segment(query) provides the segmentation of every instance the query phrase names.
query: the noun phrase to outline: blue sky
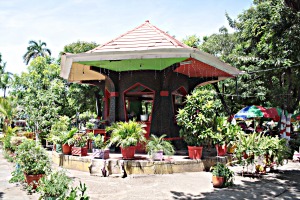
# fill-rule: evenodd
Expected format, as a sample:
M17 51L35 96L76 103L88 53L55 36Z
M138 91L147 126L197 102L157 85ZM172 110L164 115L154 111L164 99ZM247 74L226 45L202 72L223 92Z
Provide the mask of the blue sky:
M216 33L221 26L228 26L225 15L225 11L234 18L252 5L252 0L141 0L52 0L48 1L32 0L0 0L0 51L3 61L7 62L6 70L16 74L27 70L22 58L25 53L29 40L41 40L47 43L47 47L52 51L52 56L56 58L65 45L78 41L93 41L101 44L110 40L140 25L146 20L161 29L170 33L180 40L189 35L195 34L201 37Z

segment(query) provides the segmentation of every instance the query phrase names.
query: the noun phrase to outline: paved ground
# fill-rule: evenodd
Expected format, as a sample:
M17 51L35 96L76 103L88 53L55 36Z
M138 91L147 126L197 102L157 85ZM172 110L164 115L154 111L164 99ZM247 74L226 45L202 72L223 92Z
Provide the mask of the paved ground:
M79 179L88 186L88 193L91 200L102 199L113 199L118 200L127 199L136 199L140 200L149 199L167 200L176 199L181 200L204 199L258 199L300 199L300 163L295 163L290 161L285 165L280 167L278 173L270 173L259 178L254 178L235 176L235 184L232 188L214 189L211 183L211 174L208 172L184 173L165 175L131 175L127 178L103 177L90 176L89 173L72 170L68 170L69 175L74 179L74 185L78 185ZM30 199L34 200L38 199L38 194L27 195L22 189L14 184L9 184L10 173L13 169L13 164L6 161L0 152L0 199L7 200L25 200ZM237 172L242 169L238 167L232 167Z

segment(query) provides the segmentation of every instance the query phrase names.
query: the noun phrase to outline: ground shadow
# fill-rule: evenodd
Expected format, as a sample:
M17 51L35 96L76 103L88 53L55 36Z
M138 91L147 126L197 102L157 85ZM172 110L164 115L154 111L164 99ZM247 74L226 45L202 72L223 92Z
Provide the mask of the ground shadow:
M228 188L215 189L211 192L200 193L196 195L194 195L178 191L171 191L173 199L187 200L204 199L234 199L238 200L243 199L300 199L300 184L299 180L300 174L300 170L286 170L284 171L280 171L276 173L270 173L258 179L256 177L255 179L247 177L242 178L240 183Z

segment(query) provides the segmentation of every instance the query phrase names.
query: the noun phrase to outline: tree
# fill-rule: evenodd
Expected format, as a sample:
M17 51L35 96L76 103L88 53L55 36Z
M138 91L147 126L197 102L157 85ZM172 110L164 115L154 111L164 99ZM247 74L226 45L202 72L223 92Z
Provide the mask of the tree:
M3 89L4 94L3 95L5 99L6 95L6 89L11 85L12 81L12 73L8 72L5 71L6 66L6 62L2 62L2 56L0 52L0 89Z
M300 97L299 76L300 70L298 66L300 61L300 40L299 36L300 32L300 14L295 10L288 7L280 0L268 0L260 1L256 0L251 8L245 11L234 21L233 26L237 31L238 44L233 52L238 55L236 61L240 64L240 69L244 70L259 71L259 72L250 74L244 79L255 79L255 82L259 81L263 83L261 87L266 88L266 98L270 101L273 106L279 106L291 113L299 106Z
M67 84L69 89L68 92L68 96L70 100L69 104L76 108L77 112L83 112L88 110L93 111L97 111L97 115L101 117L101 110L100 99L102 98L103 94L97 86L82 84L73 83L71 84ZM100 45L94 42L77 41L72 43L65 46L64 47L63 52L60 52L60 56L64 53L74 53L74 54L86 52L95 48ZM60 63L60 58L58 62Z
M200 40L200 39L197 35L193 34L195 35L186 36L186 38L182 40L183 43L191 47L195 48L199 48Z
M247 104L245 105L257 104L265 106L281 107L287 110L291 113L299 106L300 95L299 80L299 61L300 41L299 37L300 29L300 16L297 10L297 4L291 4L292 9L288 7L279 0L254 0L252 7L242 13L234 20L226 14L230 26L236 30L230 37L223 34L214 34L206 38L200 48L214 54L237 68L246 72L244 75L238 77L236 81L231 80L227 80L223 82L226 87L222 87L223 92L227 93L234 100L240 104ZM230 43L226 45L221 43L229 39Z
M30 64L28 68L28 72L24 72L19 76L15 74L15 80L11 94L22 111L18 113L20 118L25 116L30 126L33 130L40 131L44 133L48 133L52 124L55 120L59 118L62 108L66 100L62 96L64 93L65 88L62 80L59 76L60 71L60 67L55 63L49 64L49 59L42 57L36 57Z
M47 44L44 42L43 42L40 40L37 42L33 40L30 40L29 42L29 46L27 47L27 51L24 55L23 57L24 61L24 64L25 62L27 66L30 60L35 58L39 56L46 57L51 55L51 53L50 49L46 48Z

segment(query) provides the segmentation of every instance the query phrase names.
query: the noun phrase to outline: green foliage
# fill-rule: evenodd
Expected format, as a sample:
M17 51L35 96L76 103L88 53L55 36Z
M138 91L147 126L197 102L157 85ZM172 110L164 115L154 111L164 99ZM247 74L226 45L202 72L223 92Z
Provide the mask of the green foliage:
M40 144L36 144L36 142L32 140L26 139L28 140L23 141L23 143L18 146L16 153L16 163L18 163L20 167L23 172L29 175L44 174L50 169L50 160L47 152Z
M14 104L13 103L10 99L0 97L0 118L1 116L4 120L4 125L3 129L5 133L6 129L5 131L6 127L10 125L12 120L16 113L16 109Z
M68 144L70 145L74 145L76 147L83 147L87 145L87 142L89 138L88 135L82 133L78 133L76 134L71 138L68 140Z
M3 90L4 95L3 93L4 99L6 96L6 89L11 86L13 80L12 79L12 73L8 72L5 70L6 66L6 62L3 62L2 60L2 56L0 52L0 89L4 89Z
M106 143L104 135L99 134L96 136L92 137L92 138L94 142L95 147L99 149L105 149L107 146L107 141Z
M182 40L183 43L189 46L194 48L198 48L200 43L200 38L196 35L195 34L193 35L187 36L186 38Z
M224 177L224 180L223 187L233 186L234 172L228 168L225 164L221 163L217 163L216 165L211 168L212 174L212 175L220 177Z
M60 118L56 121L54 123L51 127L50 135L48 136L48 140L53 142L56 144L65 144L68 140L68 139L72 138L74 134L78 131L76 128L71 130L72 131L68 131L70 127L70 118L66 116L60 116Z
M107 132L112 131L111 134L110 141L109 145L115 144L123 148L131 146L136 146L138 142L145 142L146 140L145 136L144 135L146 132L143 128L141 123L139 123L135 121L130 120L129 122L118 122L114 123L109 127L105 128Z
M300 31L300 15L297 11L297 3L291 1L287 3L291 8L284 5L283 1L279 0L266 0L264 1L254 1L253 6L241 13L236 19L232 19L226 14L230 26L236 30L234 33L230 34L223 28L217 33L204 38L204 42L201 44L200 49L217 56L226 62L246 72L256 72L254 73L246 73L237 78L237 88L235 80L229 79L218 84L226 95L223 95L227 103L231 108L233 114L245 105L258 105L274 107L283 107L291 113L299 106L300 97L298 87L300 83L299 76L300 68L296 66L300 60L299 52L300 48L299 29Z
M9 125L6 130L6 134L5 132L3 139L2 137L1 140L3 143L3 149L7 151L14 151L14 148L12 144L11 143L11 138L14 136L16 136L16 132L20 129L17 127L13 128L12 129Z
M9 183L21 183L25 182L25 177L23 171L21 171L21 170L18 165L18 163L14 171L12 172L11 173L12 176L10 180L9 179Z
M89 196L88 196L85 194L87 190L87 189L86 185L81 183L81 180L80 183L79 187L72 188L69 195L64 198L64 200L89 200ZM79 191L79 195L78 193Z
M59 171L55 171L48 174L46 175L48 176L44 176L39 180L39 184L37 188L37 192L40 193L40 194L42 198L51 197L60 197L62 200L64 196L65 196L69 189L69 185L72 181L72 179L67 176L65 171L61 170Z
M94 42L76 41L78 42L74 42L65 46L64 45L64 49L63 52L66 53L72 53L74 54L86 52L95 48L100 45Z
M175 152L174 148L170 141L165 140L163 139L167 136L164 134L159 137L155 135L151 135L150 139L147 143L146 145L146 149L148 152L148 154L151 154L158 151L163 151L165 155L173 155Z
M44 42L43 42L40 40L37 42L33 40L30 40L29 42L29 46L27 47L27 51L24 55L23 57L24 61L24 64L25 62L27 66L30 60L35 58L39 56L46 57L51 55L51 53L50 49L46 48L47 44Z
M256 158L261 156L265 156L272 157L272 160L268 160L277 165L282 165L284 160L288 157L289 150L286 139L280 139L277 137L264 136L264 135L257 133L247 135L247 134L240 133L236 142L235 156L242 165L248 165L255 162ZM266 164L271 164L270 162Z
M95 124L90 122L87 122L86 124L86 128L89 129L93 129Z
M10 141L11 147L11 148L13 151L14 152L17 148L23 141L27 139L25 136L12 136Z
M215 128L214 133L212 136L212 137L214 144L218 144L222 145L225 144L227 145L234 142L237 138L237 135L242 132L242 130L240 126L236 125L234 125L229 122L227 117L216 117L215 124Z
M190 146L199 146L203 144L208 139L210 139L213 132L214 118L216 117L216 113L220 110L221 104L220 100L215 98L215 92L211 90L205 89L197 89L190 95L186 96L186 103L183 109L179 109L177 117L177 121L178 125L182 127L180 134L184 139Z
M28 72L24 72L19 76L15 76L15 81L16 79L12 93L18 105L22 108L22 112L18 113L20 118L26 117L29 124L32 129L47 133L49 133L51 126L58 117L62 109L63 102L65 98L61 97L63 96L64 85L62 80L59 77L58 79L60 68L57 64L49 64L46 58L38 57L33 60L28 68Z

